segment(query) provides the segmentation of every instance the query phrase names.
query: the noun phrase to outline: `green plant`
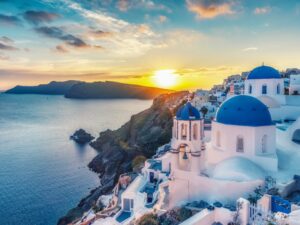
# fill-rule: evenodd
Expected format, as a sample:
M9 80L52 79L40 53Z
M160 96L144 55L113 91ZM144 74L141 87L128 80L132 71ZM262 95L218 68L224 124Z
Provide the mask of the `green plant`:
M159 223L157 215L156 215L152 213L148 214L146 214L141 217L137 222L136 224L139 225L159 225Z
M179 213L179 220L182 221L183 221L191 217L192 215L192 211L184 207L182 208L180 208Z
M137 156L133 159L133 160L131 164L132 166L133 171L137 171L138 170L143 166L145 161L146 161L146 157L141 155Z

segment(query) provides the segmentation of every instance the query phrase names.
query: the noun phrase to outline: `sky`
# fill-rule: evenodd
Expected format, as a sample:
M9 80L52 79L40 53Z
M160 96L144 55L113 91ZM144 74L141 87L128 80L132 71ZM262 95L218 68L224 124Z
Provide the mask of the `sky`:
M213 85L221 82L227 76L250 70L263 63L281 70L288 68L300 67L300 1L294 0L138 0L34 0L28 1L0 0L0 91L19 85L34 85L51 81L80 80L89 82L106 80L150 86L159 86L155 76L163 71L177 77L171 88L176 90L202 88L209 88Z

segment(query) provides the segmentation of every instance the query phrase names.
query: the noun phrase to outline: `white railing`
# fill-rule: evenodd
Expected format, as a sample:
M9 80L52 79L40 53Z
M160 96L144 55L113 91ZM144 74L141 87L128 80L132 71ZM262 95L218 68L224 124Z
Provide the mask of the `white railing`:
M253 204L251 204L249 208L249 224L252 225L264 225L269 223L267 222L271 222L274 221L274 216L271 212L264 209L259 205Z

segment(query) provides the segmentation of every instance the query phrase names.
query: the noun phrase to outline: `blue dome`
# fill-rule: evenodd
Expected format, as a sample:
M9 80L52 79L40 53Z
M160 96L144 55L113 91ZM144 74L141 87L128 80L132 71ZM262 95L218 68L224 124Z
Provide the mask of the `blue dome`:
M176 119L179 120L200 120L200 114L198 110L194 107L192 106L190 102L187 102L185 105L180 108L179 109L176 114Z
M252 127L261 126L266 126L273 125L270 113L266 105L257 99L253 97L244 95L240 95L231 98L223 103L220 107L217 113L216 118L216 122L229 125L248 126L254 126Z
M247 78L248 80L251 79L280 79L281 77L280 73L275 69L271 67L267 66L259 66L261 67L257 67L250 72Z

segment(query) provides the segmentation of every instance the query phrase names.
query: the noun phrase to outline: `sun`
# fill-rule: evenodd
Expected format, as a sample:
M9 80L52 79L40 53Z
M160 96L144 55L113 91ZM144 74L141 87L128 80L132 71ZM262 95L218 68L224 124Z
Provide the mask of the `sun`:
M165 88L168 88L173 86L177 83L177 79L178 75L175 72L177 71L169 69L167 70L161 70L155 71L154 76L154 80L157 86Z

